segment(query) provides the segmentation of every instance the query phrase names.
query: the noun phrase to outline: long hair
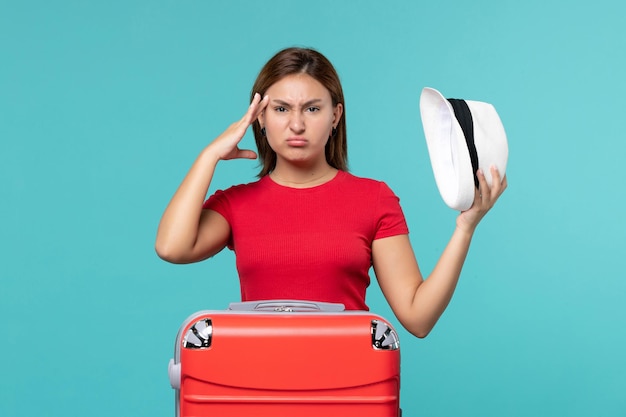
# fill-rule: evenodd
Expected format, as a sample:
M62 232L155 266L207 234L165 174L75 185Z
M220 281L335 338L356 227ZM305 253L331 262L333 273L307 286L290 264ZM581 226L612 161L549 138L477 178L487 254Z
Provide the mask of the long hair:
M275 83L287 76L302 73L310 76L322 84L330 93L333 106L341 103L343 107L343 113L336 128L336 134L331 135L325 149L326 160L331 166L337 169L347 171L347 139L345 117L345 105L343 91L337 72L328 59L320 53L310 48L291 47L280 51L269 60L261 70L251 91L250 100L252 102L255 92L265 96L267 90ZM268 174L274 170L277 158L276 154L270 147L266 137L261 132L261 125L256 119L252 126L261 166L258 176L261 177Z

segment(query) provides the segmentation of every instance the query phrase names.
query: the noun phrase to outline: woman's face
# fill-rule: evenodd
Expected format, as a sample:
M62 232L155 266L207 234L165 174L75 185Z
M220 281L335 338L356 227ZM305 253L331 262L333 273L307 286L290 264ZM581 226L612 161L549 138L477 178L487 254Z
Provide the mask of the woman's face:
M319 82L307 74L293 74L285 77L271 86L266 92L269 97L269 102L263 113L259 117L260 126L265 127L268 143L277 155L277 164L286 161L296 164L314 165L326 162L325 155L325 147L333 127L337 126L343 110L342 104L333 107L330 92Z

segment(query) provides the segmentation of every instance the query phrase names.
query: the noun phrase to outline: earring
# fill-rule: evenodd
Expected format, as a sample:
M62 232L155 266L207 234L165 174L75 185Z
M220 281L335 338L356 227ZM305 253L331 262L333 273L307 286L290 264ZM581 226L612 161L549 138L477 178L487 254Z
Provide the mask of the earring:
M337 132L337 128L333 127L331 133L331 137L332 137L336 136Z
M266 130L263 126L260 131L263 137L264 136L265 138L266 134Z

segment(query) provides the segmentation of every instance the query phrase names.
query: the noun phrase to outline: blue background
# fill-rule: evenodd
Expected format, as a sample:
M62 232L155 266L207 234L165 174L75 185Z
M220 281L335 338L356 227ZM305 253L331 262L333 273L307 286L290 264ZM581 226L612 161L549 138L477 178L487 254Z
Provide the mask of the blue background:
M407 416L626 416L625 247L624 137L626 40L624 2L601 0L591 2L480 0L476 2L372 1L262 2L246 1L34 1L0 2L0 344L1 353L0 416L171 416L174 408L166 370L178 327L188 315L199 309L223 309L239 295L233 254L227 251L207 262L183 267L159 261L153 250L156 227L166 204L199 151L245 111L253 80L266 59L285 46L313 46L332 59L344 83L352 173L386 181L399 195L410 225L412 242L423 271L430 272L452 231L456 214L442 203L434 182L419 117L418 96L423 86L436 87L446 96L493 102L509 134L509 188L479 228L454 299L432 334L422 341L402 331L402 405ZM258 168L251 160L220 164L212 189L252 180ZM372 311L393 318L374 282L368 298ZM251 133L244 144L253 147Z

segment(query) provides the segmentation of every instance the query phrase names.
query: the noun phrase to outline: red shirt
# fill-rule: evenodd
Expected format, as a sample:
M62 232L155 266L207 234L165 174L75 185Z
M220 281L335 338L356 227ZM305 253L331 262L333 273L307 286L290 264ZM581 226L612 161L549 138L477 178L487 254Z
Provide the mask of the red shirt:
M348 310L367 310L365 294L370 282L368 271L372 265L371 250L373 240L408 233L408 228L397 197L384 182L357 177L340 170L335 178L322 185L303 189L281 186L266 176L253 183L234 186L224 191L218 191L205 202L204 208L215 210L227 220L232 229L228 247L236 253L236 263L240 279L242 301L277 299L293 299L343 303Z

